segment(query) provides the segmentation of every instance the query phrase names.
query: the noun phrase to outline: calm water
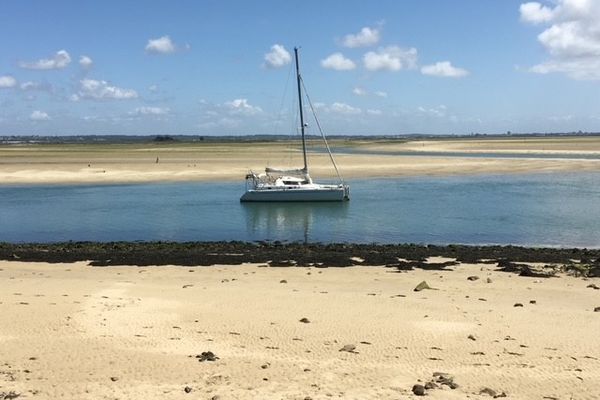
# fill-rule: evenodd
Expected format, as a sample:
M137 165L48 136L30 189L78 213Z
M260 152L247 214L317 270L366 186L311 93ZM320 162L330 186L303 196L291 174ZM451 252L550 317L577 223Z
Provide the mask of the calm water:
M238 202L244 188L243 183L189 183L136 185L0 187L0 241L17 242L48 242L72 240L106 241L129 240L207 241L218 240L261 240L384 243L408 242L421 243L510 244L591 247L600 247L600 173L492 176L361 180L350 181L352 199L349 203L326 204L247 204Z

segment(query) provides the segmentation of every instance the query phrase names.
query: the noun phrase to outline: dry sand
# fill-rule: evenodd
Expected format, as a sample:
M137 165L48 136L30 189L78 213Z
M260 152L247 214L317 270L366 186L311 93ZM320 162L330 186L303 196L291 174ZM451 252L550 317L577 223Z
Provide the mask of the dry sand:
M42 184L123 183L177 181L242 181L248 170L262 171L265 166L291 168L301 166L301 156L295 143L272 142L268 143L145 144L125 145L52 145L0 146L0 184ZM600 139L574 138L567 140L535 138L526 141L496 140L456 140L421 142L340 142L333 145L347 145L359 149L379 151L383 154L337 154L336 159L344 178L390 177L424 175L491 174L544 172L600 171L600 159L483 158L445 157L444 152L460 151L469 153L484 152L556 152L576 154L600 153ZM326 155L313 153L309 155L312 177L321 180L335 179L335 173ZM394 151L413 151L415 156L386 155L382 153ZM440 152L440 156L418 156L420 150Z
M200 267L88 267L86 263L62 264L29 263L0 261L0 393L19 392L23 398L59 399L401 399L418 398L410 391L415 383L428 381L436 371L452 374L459 387L428 390L428 399L487 399L491 396L479 393L485 386L512 399L599 399L600 366L600 314L593 309L600 305L600 291L585 287L592 282L568 276L547 279L522 277L495 271L492 265L460 265L452 271L413 271L401 274L382 267L356 267L337 269L259 267L255 265ZM220 359L201 362L194 356L211 350ZM412 291L423 279L437 290ZM357 347L354 352L338 351L348 343ZM472 274L481 277L475 281L466 280Z

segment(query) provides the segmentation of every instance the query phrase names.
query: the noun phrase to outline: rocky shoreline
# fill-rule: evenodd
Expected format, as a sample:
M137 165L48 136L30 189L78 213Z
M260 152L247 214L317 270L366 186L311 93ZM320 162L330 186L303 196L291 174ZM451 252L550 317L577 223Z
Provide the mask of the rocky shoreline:
M18 244L0 243L0 259L50 263L88 261L94 266L127 265L143 266L154 265L206 266L215 265L238 265L244 263L262 263L280 267L291 266L346 267L356 265L383 265L400 269L422 268L427 269L444 269L449 263L426 263L428 257L447 257L463 263L496 263L500 261L518 263L541 263L559 265L579 270L585 275L589 273L593 276L600 275L600 249L562 248L542 248L511 246L488 246L396 244L392 245L374 244L312 244L269 242L233 242L111 242L104 243L92 242L71 242L44 244L34 243Z

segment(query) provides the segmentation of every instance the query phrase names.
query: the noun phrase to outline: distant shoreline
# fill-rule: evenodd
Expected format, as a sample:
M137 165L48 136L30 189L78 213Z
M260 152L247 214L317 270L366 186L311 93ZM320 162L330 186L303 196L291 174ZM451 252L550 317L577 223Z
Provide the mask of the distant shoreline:
M141 137L139 141L123 143L92 142L88 143L33 143L0 145L0 185L38 184L109 184L126 183L242 181L248 170L263 171L266 166L292 168L300 164L301 153L296 142L289 140L248 140L244 138L220 141L211 139L202 141L189 142ZM593 172L600 171L600 136L534 136L526 137L505 136L501 137L475 137L397 138L331 137L330 143L342 176L346 178L389 178L409 176L439 176L536 173ZM322 151L322 141L309 137L309 155L312 177L321 181L337 178L326 152Z

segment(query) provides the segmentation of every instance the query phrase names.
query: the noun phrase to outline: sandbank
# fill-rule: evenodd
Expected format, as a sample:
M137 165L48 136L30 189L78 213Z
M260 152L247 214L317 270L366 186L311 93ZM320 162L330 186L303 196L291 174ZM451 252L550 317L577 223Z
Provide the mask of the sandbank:
M301 155L295 143L286 142L244 143L125 144L25 145L0 145L0 185L37 184L96 184L195 181L241 181L249 170L262 171L265 166L291 168L301 166ZM377 154L336 154L336 159L343 177L347 179L400 177L407 176L440 176L474 174L558 173L588 171L600 171L600 159L580 159L577 155L600 153L600 139L578 138L563 139L537 138L522 140L442 140L417 142L343 141L333 143L333 148L344 146L357 150L377 151ZM320 181L335 180L336 176L327 155L322 153L310 153L309 158L311 175ZM458 151L470 154L485 153L532 153L531 158L459 157L443 154ZM552 154L550 153L573 154L573 158L536 158L535 154ZM395 151L410 151L410 155L385 154ZM421 151L436 152L440 155L419 155Z

